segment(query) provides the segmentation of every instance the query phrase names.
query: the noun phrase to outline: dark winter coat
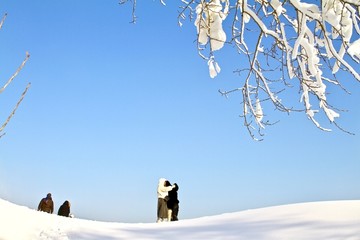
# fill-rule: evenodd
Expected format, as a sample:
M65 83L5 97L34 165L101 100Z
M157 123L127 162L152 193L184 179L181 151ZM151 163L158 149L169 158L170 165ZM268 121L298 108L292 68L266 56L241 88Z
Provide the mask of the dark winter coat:
M38 211L41 211L49 213L53 213L54 207L53 201L51 197L51 195L46 196L48 197L42 199L39 204L38 209Z
M177 205L178 205L179 202L178 197L178 192L177 192L179 188L177 184L175 182L175 187L170 191L168 193L169 200L167 201L167 205L168 209L172 209Z
M70 205L69 201L65 201L60 207L58 211L58 215L61 216L69 217L70 213Z

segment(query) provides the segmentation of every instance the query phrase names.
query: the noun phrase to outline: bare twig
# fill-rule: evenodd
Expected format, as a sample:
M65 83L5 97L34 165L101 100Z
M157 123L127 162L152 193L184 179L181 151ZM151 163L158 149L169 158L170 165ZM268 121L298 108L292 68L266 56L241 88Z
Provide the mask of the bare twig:
M7 14L6 12L0 22L0 29L1 29L7 16Z
M0 90L0 95L6 88L13 80L19 73L23 67L24 67L30 56L31 55L27 52L26 51L26 56L22 63L21 64L15 72L9 79L5 84Z
M0 129L0 133L2 132L9 122L16 112L16 111L18 108L20 104L24 98L27 92L31 85L31 83L28 83L20 98L17 103L10 115L9 115L7 119L3 124ZM3 133L1 136L0 134L0 138L4 135Z

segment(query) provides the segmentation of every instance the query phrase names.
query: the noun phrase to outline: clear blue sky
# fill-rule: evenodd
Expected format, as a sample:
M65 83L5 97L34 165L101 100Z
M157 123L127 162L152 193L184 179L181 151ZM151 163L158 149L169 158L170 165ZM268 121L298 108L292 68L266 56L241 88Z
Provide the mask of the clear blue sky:
M131 5L120 6L117 1L85 1L5 0L0 3L1 14L7 12L8 16L0 34L0 80L2 86L15 70L28 52L32 55L21 73L0 97L0 120L4 121L29 81L32 85L26 97L6 129L6 135L0 139L0 198L36 209L41 198L51 191L55 202L55 211L66 199L72 203L72 212L78 217L97 220L127 222L154 222L156 218L156 189L159 177L164 177L179 184L180 219L212 215L254 208L292 203L314 201L360 199L360 108L360 83L346 76L343 83L353 94L349 95L334 90L330 98L333 104L349 111L341 114L338 124L357 135L347 135L324 121L324 125L335 130L330 133L320 131L301 113L282 115L267 109L270 118L281 122L266 129L265 141L255 143L249 136L240 119L239 96L235 94L226 99L219 95L217 89L230 89L242 80L231 72L241 64L241 59L233 54L234 48L226 47L216 56L223 70L216 79L210 79L206 62L198 56L195 41L196 28L188 20L181 29L177 24L177 6L181 1L169 1L166 7L155 1L138 2L136 25L131 24ZM301 97L294 95L289 101L296 102Z

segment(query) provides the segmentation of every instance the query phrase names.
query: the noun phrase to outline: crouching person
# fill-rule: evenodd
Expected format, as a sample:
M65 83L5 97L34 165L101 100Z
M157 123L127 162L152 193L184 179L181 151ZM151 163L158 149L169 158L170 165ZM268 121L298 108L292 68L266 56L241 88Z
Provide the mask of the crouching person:
M61 216L67 217L71 217L70 212L70 206L71 206L70 202L66 200L60 207L58 211L58 215Z

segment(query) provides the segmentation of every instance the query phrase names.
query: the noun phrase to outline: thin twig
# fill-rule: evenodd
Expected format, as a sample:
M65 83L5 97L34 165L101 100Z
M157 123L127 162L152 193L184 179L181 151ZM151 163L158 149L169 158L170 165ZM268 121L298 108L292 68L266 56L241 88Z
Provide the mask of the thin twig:
M20 104L24 98L28 90L31 85L31 83L28 83L25 89L16 105L11 113L0 129L0 133L2 132L9 122L16 112L16 111L18 108ZM0 138L4 135L4 134L0 136Z
M27 52L26 51L26 56L25 58L14 74L10 77L6 84L0 89L0 95L5 89L13 80L19 73L21 70L25 65L30 56L31 55Z

